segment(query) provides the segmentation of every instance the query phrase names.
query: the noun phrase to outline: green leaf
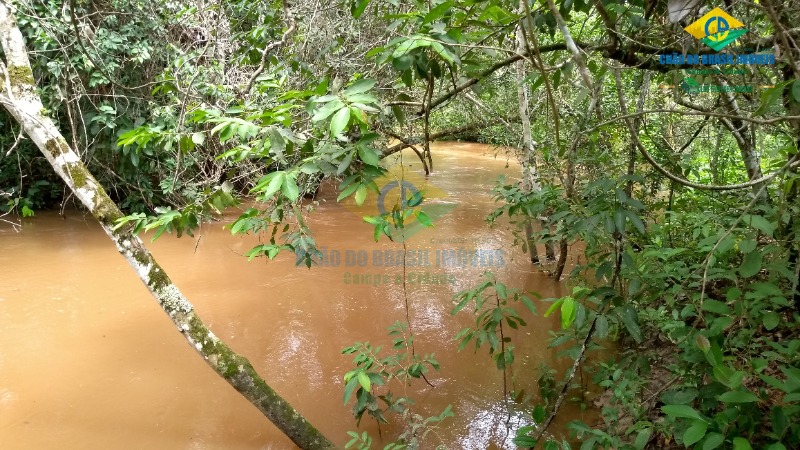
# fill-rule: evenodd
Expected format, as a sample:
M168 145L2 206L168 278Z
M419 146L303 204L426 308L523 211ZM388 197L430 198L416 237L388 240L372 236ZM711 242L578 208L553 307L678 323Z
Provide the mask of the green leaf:
M365 163L372 166L376 167L380 167L380 159L377 153L372 149L363 145L358 147L358 154L361 160Z
M507 290L505 285L499 282L495 284L495 290L501 300L505 300L507 297Z
M768 450L787 450L786 448L783 444L779 442L775 442L765 449Z
M688 388L683 389L671 390L665 392L661 395L661 399L663 403L668 404L688 404L692 402L697 397L698 393L698 389Z
M661 409L666 415L677 418L686 418L704 421L708 422L700 413L690 406L686 405L664 405Z
M320 167L315 163L311 162L309 162L300 167L300 171L305 174L313 174L317 173L321 171Z
M357 81L344 90L343 93L346 97L347 96L358 94L369 91L373 88L376 83L375 80L366 79L362 79Z
M523 435L524 436L517 436L513 438L513 443L519 447L526 448L532 448L536 446L538 441L532 437Z
M356 183L351 183L353 184L348 185L340 194L337 198L337 202L339 202L353 193L361 185Z
M635 309L628 305L618 308L620 318L633 339L638 343L642 343L643 339L641 330L638 324L638 315Z
M416 213L416 217L419 222L426 227L432 227L433 225L431 220L427 214L423 211L419 211Z
M634 443L634 447L638 450L644 449L649 441L652 434L652 428L646 428L639 431L636 438Z
M572 324L575 319L576 315L576 304L575 300L571 297L566 297L562 303L561 308L561 314L562 328L566 329Z
M703 420L695 420L692 424L686 431L683 436L683 443L687 448L692 445L700 441L705 435L708 427L708 423Z
M437 20L443 16L453 5L453 1L446 1L433 8L427 13L423 19L422 23L425 24L430 23Z
M398 58L404 55L417 48L422 47L429 47L435 42L428 39L411 38L402 42L395 50L393 54L393 58Z
M745 375L743 371L736 371L724 365L717 365L713 367L712 372L716 380L731 389L737 389L741 384ZM707 355L711 355L711 351L705 355Z
M782 83L772 88L765 89L761 94L761 103L754 113L753 116L759 116L764 114L770 110L774 106L778 104L783 92L785 85Z
M543 317L548 317L553 312L563 303L566 297L565 297L555 301L548 309L545 313Z
M371 0L358 0L354 5L351 11L352 15L355 19L359 19L369 4Z
M756 250L746 254L742 263L739 270L741 277L751 277L759 273L761 269L762 265L762 255L760 251Z
M695 342L698 347L702 352L707 353L711 349L711 345L709 339L705 336L701 334L697 334L695 337Z
M646 229L644 224L638 215L631 211L626 211L626 215L637 230L640 234L645 235L646 233Z
M774 232L777 228L777 224L772 222L765 218L761 216L751 215L744 215L742 218L742 223L744 223L763 232L766 236L772 237Z
M367 189L366 185L362 184L359 184L356 190L355 196L355 200L357 205L360 206L363 204L366 198L367 193Z
M725 439L724 435L714 432L707 435L702 447L702 450L712 450L719 447L723 443Z
M800 79L796 79L792 84L791 89L791 93L793 98L796 102L800 102Z
M299 198L299 189L293 176L286 176L285 182L281 186L281 190L283 194L293 202Z
M361 386L365 391L369 391L371 387L371 381L369 377L366 372L360 371L357 376L358 381Z
M753 239L746 239L739 242L738 246L739 250L742 254L746 254L751 252L757 248L757 242Z
M356 388L358 381L356 377L352 377L352 378L348 380L345 386L344 393L344 404L347 405L350 399Z
M762 318L762 323L763 321L764 327L768 330L773 330L779 325L780 321L780 316L776 312L770 311L765 314Z
M732 312L725 303L712 299L708 299L704 301L702 308L703 310L715 313L721 315L732 315Z
M285 172L274 172L272 178L263 196L264 200L267 200L280 190L285 178ZM258 184L254 189L255 190L259 188Z
M344 107L344 104L340 100L336 99L326 104L316 112L312 118L312 122L318 122L324 120L330 116L330 115Z
M744 438L740 437L737 437L733 439L733 450L752 450L752 448L748 440Z
M391 108L392 112L396 119L399 125L401 126L405 125L405 114L402 108L398 105L392 105Z
M621 208L616 208L614 215L614 220L616 231L622 234L625 234L626 228L625 224L626 222L625 216L626 218L625 211Z
M344 107L339 110L334 116L331 121L330 125L330 129L332 136L338 136L346 127L349 121L350 117L350 108Z
M721 394L718 398L720 401L728 403L744 403L757 402L761 400L756 396L750 392L746 391L738 391L731 391Z
M608 336L609 330L609 323L607 318L604 314L600 316L598 316L595 325L596 332L598 337L602 339Z

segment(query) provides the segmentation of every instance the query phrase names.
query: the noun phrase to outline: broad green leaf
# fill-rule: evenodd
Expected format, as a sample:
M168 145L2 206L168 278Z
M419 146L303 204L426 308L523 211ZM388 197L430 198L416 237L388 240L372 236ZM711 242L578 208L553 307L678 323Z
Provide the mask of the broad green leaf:
M337 198L337 202L339 202L353 193L361 185L357 183L353 183L349 185L340 193L340 194Z
M682 388L684 389L670 390L665 392L661 395L661 399L663 403L668 404L690 404L698 395L698 390L691 388Z
M429 47L434 41L428 39L410 38L401 43L395 50L393 54L393 58L398 58L404 55L417 48L422 47Z
M752 450L752 448L748 440L744 438L740 437L737 437L733 439L733 450Z
M741 276L746 278L754 276L759 273L762 267L762 256L761 251L755 250L751 252L746 254L742 263L739 270Z
M357 376L358 381L361 386L365 391L369 391L371 387L371 381L369 377L366 372L360 371Z
M596 332L598 337L602 339L608 336L609 330L609 325L607 317L605 315L601 315L597 317L595 325Z
M776 328L780 323L780 316L775 312L772 311L765 313L762 319L764 326L767 330L772 330Z
M305 174L313 174L317 173L321 170L317 164L312 162L309 162L304 164L304 165L300 167L300 171Z
M711 312L722 315L732 315L732 311L730 309L725 303L712 299L708 299L704 301L702 308L703 310Z
M638 315L635 309L627 305L617 309L620 318L633 339L640 344L643 340L643 338L641 330L638 324Z
M269 183L265 192L264 193L264 200L268 200L276 193L280 190L284 180L286 174L283 172L276 172ZM255 190L259 186L256 186Z
M498 295L501 300L505 300L507 297L507 293L506 286L503 284L499 282L495 284L495 289Z
M576 315L576 301L571 297L565 297L561 305L561 316L562 328L566 329L572 324L575 319Z
M792 83L791 88L791 93L793 98L796 102L800 102L800 79L797 79Z
M375 80L366 79L362 79L357 81L344 90L343 93L345 96L349 96L366 92L373 88L376 83ZM353 101L358 101L357 99Z
M349 121L350 117L350 107L344 107L339 110L333 117L330 124L330 129L332 136L338 136L346 127Z
M534 448L537 444L537 440L530 436L523 435L521 436L517 436L513 438L513 443L519 447L524 448Z
M358 206L361 206L364 202L366 198L367 193L367 189L366 185L362 184L358 185L358 186L356 190L355 197L355 201Z
M702 447L702 450L712 450L717 448L723 443L725 439L724 435L715 432L707 434L707 435Z
M352 10L351 9L352 14L355 19L359 19L369 4L371 0L357 0L354 4Z
M777 228L777 224L772 222L761 216L753 215L744 215L742 218L742 223L746 224L761 231L767 236L772 237L774 232Z
M731 391L721 394L718 398L720 401L728 403L744 403L757 402L761 400L756 396L750 392L746 391L738 391Z
M345 386L344 393L344 404L347 405L358 384L358 381L356 377L353 377L347 381Z
M281 186L281 190L283 194L293 202L299 198L299 189L293 176L286 176L285 180Z
M546 312L545 311L544 317L548 317L551 314L564 302L567 297L563 297L563 298L558 299L550 306Z
M371 148L362 145L358 147L358 154L361 160L365 163L372 166L380 167L380 159L376 152Z
M708 423L703 420L695 420L689 428L685 432L683 436L684 445L688 447L700 441L705 435L708 427Z
M345 106L340 100L336 99L326 104L317 111L312 118L312 122L318 122L326 119L332 114Z
M634 447L638 450L644 449L646 445L649 441L652 434L652 428L646 428L639 431L636 438L634 443Z
M626 211L627 216L638 232L645 236L646 233L646 229L644 224L638 215L632 211Z
M761 103L753 114L755 116L763 115L771 109L775 105L779 104L785 85L782 83L774 87L763 90L761 94Z
M443 16L453 5L453 1L446 1L431 9L424 17L422 23L425 24L433 22L437 20Z
M419 211L416 213L416 217L419 222L426 227L431 227L433 226L432 222L427 214L423 211Z
M665 414L672 417L681 418L686 418L698 420L703 421L708 421L700 413L690 406L686 405L664 405L661 409Z
M397 105L392 105L391 108L392 112L395 117L395 118L400 126L404 126L405 124L405 114L401 106Z
M707 353L711 349L711 345L709 339L705 336L701 334L697 334L695 337L695 342L698 347L702 352Z

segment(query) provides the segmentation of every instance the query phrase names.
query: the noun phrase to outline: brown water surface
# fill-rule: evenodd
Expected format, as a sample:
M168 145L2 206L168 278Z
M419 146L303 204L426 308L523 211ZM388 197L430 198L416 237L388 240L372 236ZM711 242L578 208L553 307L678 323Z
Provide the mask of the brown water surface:
M186 343L93 219L78 212L68 212L66 218L47 212L25 221L21 233L0 225L0 449L98 449L102 448L205 449L293 449L294 445L210 369ZM341 349L356 342L390 343L385 328L407 315L400 268L384 264L403 246L384 239L375 244L371 227L359 217L377 207L374 193L363 208L336 203L333 189L325 188L310 222L318 244L328 252L330 264L309 269L295 266L293 257L283 256L270 262L259 259L248 262L242 255L260 241L258 236L232 236L218 223L205 225L196 239L165 236L147 245L217 336L248 357L265 379L325 434L341 445L349 439L345 431L357 429L349 408L342 404L342 374L353 368L351 355L341 355ZM433 147L435 173L425 180L415 173L421 166L412 153L404 153L405 176L426 193L426 203L453 208L406 240L406 247L420 265L405 269L409 316L418 354L435 353L443 369L428 375L434 389L420 382L405 390L396 386L397 394L414 397L419 414L435 415L451 404L456 415L426 437L426 449L440 444L453 449L513 448L504 423L520 426L519 414L509 415L502 394L502 375L484 350L458 352L454 334L475 322L470 313L450 314L453 293L475 286L483 271L490 269L506 284L548 297L562 296L562 286L532 268L525 255L512 245L512 233L500 225L490 229L483 218L496 206L489 193L498 175L518 176L519 165L481 144L446 143ZM540 317L547 305L540 303L538 316L525 315L529 326L519 331L508 330L518 354L509 383L535 393L540 362L563 369L569 361L557 360L553 349L547 348L548 330L558 327L557 319ZM463 267L458 255L476 251L495 256ZM378 435L374 422L365 416L361 428ZM577 408L570 406L569 419L582 416ZM398 431L396 427L383 427L384 434ZM339 266L330 258L338 252Z

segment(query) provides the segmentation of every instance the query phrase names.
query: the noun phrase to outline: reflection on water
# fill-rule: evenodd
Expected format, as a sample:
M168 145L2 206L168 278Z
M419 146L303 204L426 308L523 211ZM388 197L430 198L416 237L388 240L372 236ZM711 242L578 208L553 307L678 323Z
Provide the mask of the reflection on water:
M340 355L340 349L358 342L387 343L386 327L406 317L406 301L418 353L435 353L443 369L428 376L434 388L421 383L395 393L415 398L419 414L435 415L451 404L457 417L449 419L428 436L428 449L440 444L455 449L512 448L506 422L517 428L523 419L518 413L509 414L502 396L502 377L484 350L475 355L469 348L459 354L453 335L474 322L469 313L451 316L452 295L471 286L489 268L506 284L550 297L561 295L561 286L532 269L525 256L511 246L512 234L501 227L488 229L484 219L494 206L490 191L498 174L518 175L518 165L494 158L490 148L474 144L441 144L434 146L436 174L416 181L430 197L430 205L455 205L434 219L434 228L420 228L404 241L408 251L423 255L406 272L406 295L403 291L403 269L389 260L402 246L384 239L375 244L371 227L360 219L370 211L336 203L333 189L324 188L310 223L319 246L340 253L341 263L298 269L289 255L270 262L241 257L260 240L255 236L231 237L219 223L205 225L198 239L164 237L148 245L214 332L247 357L270 384L328 436L341 444L349 440L345 431L357 429L348 408L342 404L342 375L352 367L350 355ZM0 444L3 449L59 448L290 449L295 447L238 394L215 375L181 338L104 234L91 219L73 211L66 219L45 212L26 222L22 233L0 227ZM535 393L540 361L564 369L566 361L556 361L554 350L547 347L548 330L557 325L555 318L529 317L527 329L507 330L516 345L515 381L518 388ZM411 154L403 154L407 178L420 168ZM377 428L365 417L361 427L377 437ZM481 261L478 256L500 251L502 258ZM383 429L384 434L400 431L397 426Z

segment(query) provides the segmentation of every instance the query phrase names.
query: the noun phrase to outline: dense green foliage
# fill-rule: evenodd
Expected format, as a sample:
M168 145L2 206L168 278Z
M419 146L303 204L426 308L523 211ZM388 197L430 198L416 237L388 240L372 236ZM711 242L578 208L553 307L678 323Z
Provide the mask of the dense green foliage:
M800 448L800 236L797 161L800 136L800 51L796 44L800 3L770 1L696 5L679 24L668 20L676 1L625 0L511 2L506 0L386 1L355 0L327 9L314 2L141 2L136 0L74 1L19 2L17 15L33 59L34 75L49 112L75 149L125 210L138 230L189 233L203 221L245 198L257 200L230 226L232 233L264 233L265 240L247 254L272 258L289 251L311 268L319 256L301 197L313 194L324 177L338 181L339 200L352 196L359 205L380 190L374 180L387 173L380 160L404 147L412 146L426 169L431 171L430 140L459 138L500 144L520 160L525 172L522 184L500 180L494 192L499 206L488 222L507 216L527 252L534 241L559 248L558 259L542 265L558 279L566 272L572 295L553 301L545 315L560 314L562 329L553 331L552 344L577 363L562 378L547 368L526 375L539 383L540 395L526 396L507 388L534 424L515 430L519 447L640 449L645 448L767 448L773 450ZM396 397L387 388L391 380L418 382L439 365L434 355L416 355L406 322L391 325L392 353L366 342L346 348L356 366L345 375L344 402L354 402L354 416L385 422L393 413L408 425L392 448L416 447L451 411L427 419L411 413L412 399ZM63 205L71 199L8 114L0 113L0 214L10 210L26 216L39 209ZM501 371L514 365L514 345L502 331L527 325L520 311L536 312L528 295L490 276L456 297L453 313L474 315L476 324L453 339L487 349ZM681 28L719 5L751 30L724 52L775 54L775 65L706 66L706 73L689 64L662 65L659 54L713 53ZM546 430L575 386L575 368L605 341L618 343L616 357L590 364L602 419L599 423L571 423L567 437ZM381 216L364 219L375 227L375 239L396 237L410 219L429 224L419 196ZM752 86L752 92L690 92L685 86ZM351 431L353 448L371 448L372 437ZM529 235L530 221L540 221L540 231ZM568 266L569 248L581 263Z

